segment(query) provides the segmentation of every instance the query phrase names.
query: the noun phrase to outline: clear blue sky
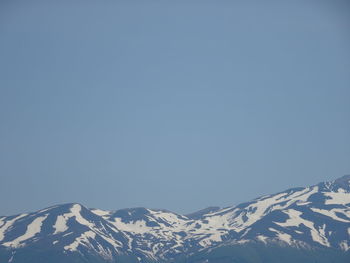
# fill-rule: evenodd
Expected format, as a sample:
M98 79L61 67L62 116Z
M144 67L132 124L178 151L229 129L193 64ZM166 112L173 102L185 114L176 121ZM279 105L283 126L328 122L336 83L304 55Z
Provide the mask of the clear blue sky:
M349 1L216 1L131 1L90 0L84 1L31 1L1 0L0 8L0 214L4 215L39 209L58 203L79 202L87 206L108 209L142 206L153 208L165 208L182 214L212 205L225 206L238 204L264 194L334 179L350 172L350 8Z

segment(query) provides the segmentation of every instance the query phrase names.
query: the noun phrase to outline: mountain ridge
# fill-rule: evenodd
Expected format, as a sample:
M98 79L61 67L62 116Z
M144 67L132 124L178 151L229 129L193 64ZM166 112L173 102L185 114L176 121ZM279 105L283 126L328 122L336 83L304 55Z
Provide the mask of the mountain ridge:
M335 180L306 187L291 188L285 191L259 197L247 202L225 208L209 207L187 215L178 214L164 209L128 208L111 211L94 208L90 209L78 203L71 203L56 205L30 213L0 217L0 251L7 262L17 263L14 254L37 251L54 251L64 258L81 256L104 262L111 262L115 259L125 257L136 262L164 262L174 260L185 255L190 256L206 251L210 252L224 246L239 246L249 244L255 244L303 249L334 249L340 253L348 253L350 246L350 176L344 176Z

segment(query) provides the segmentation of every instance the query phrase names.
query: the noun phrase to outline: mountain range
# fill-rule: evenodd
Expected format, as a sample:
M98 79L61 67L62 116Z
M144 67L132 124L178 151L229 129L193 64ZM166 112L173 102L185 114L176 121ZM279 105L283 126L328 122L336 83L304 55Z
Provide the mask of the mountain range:
M34 212L0 217L0 263L59 263L63 262L86 263L120 262L175 263L234 263L314 262L324 263L328 262L341 263L350 262L350 176L344 176L336 180L307 187L292 188L275 194L263 196L242 204L225 208L211 207L186 215L182 215L163 209L131 208L109 211L98 209L90 209L78 203L57 205Z

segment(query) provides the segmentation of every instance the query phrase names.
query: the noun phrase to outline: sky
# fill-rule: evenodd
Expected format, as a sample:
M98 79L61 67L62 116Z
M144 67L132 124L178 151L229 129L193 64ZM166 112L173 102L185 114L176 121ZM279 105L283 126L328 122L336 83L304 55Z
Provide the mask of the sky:
M184 214L210 206L232 206L266 194L272 194L292 187L312 185L322 181L329 181L350 173L350 5L348 1L257 1L135 0L37 1L1 0L0 8L0 215L8 215L41 209L55 204L77 202L89 207L113 210L129 207L163 208Z

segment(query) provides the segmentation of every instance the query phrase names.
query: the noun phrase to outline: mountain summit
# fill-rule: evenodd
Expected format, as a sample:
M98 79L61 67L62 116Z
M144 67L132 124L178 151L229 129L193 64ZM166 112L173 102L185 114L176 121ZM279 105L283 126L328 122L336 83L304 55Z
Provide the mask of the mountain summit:
M312 262L350 262L350 176L344 176L336 180L302 188L294 188L275 194L264 196L239 205L225 208L212 207L187 215L181 215L165 210L135 208L112 211L89 209L80 204L73 203L54 206L31 213L0 217L0 262L27 263L49 262L54 263L65 262L216 262L298 262L310 262L311 258L317 260Z
M350 191L350 175L344 175L344 176L339 178L334 181L334 184L338 185L340 188L345 189L349 191Z

